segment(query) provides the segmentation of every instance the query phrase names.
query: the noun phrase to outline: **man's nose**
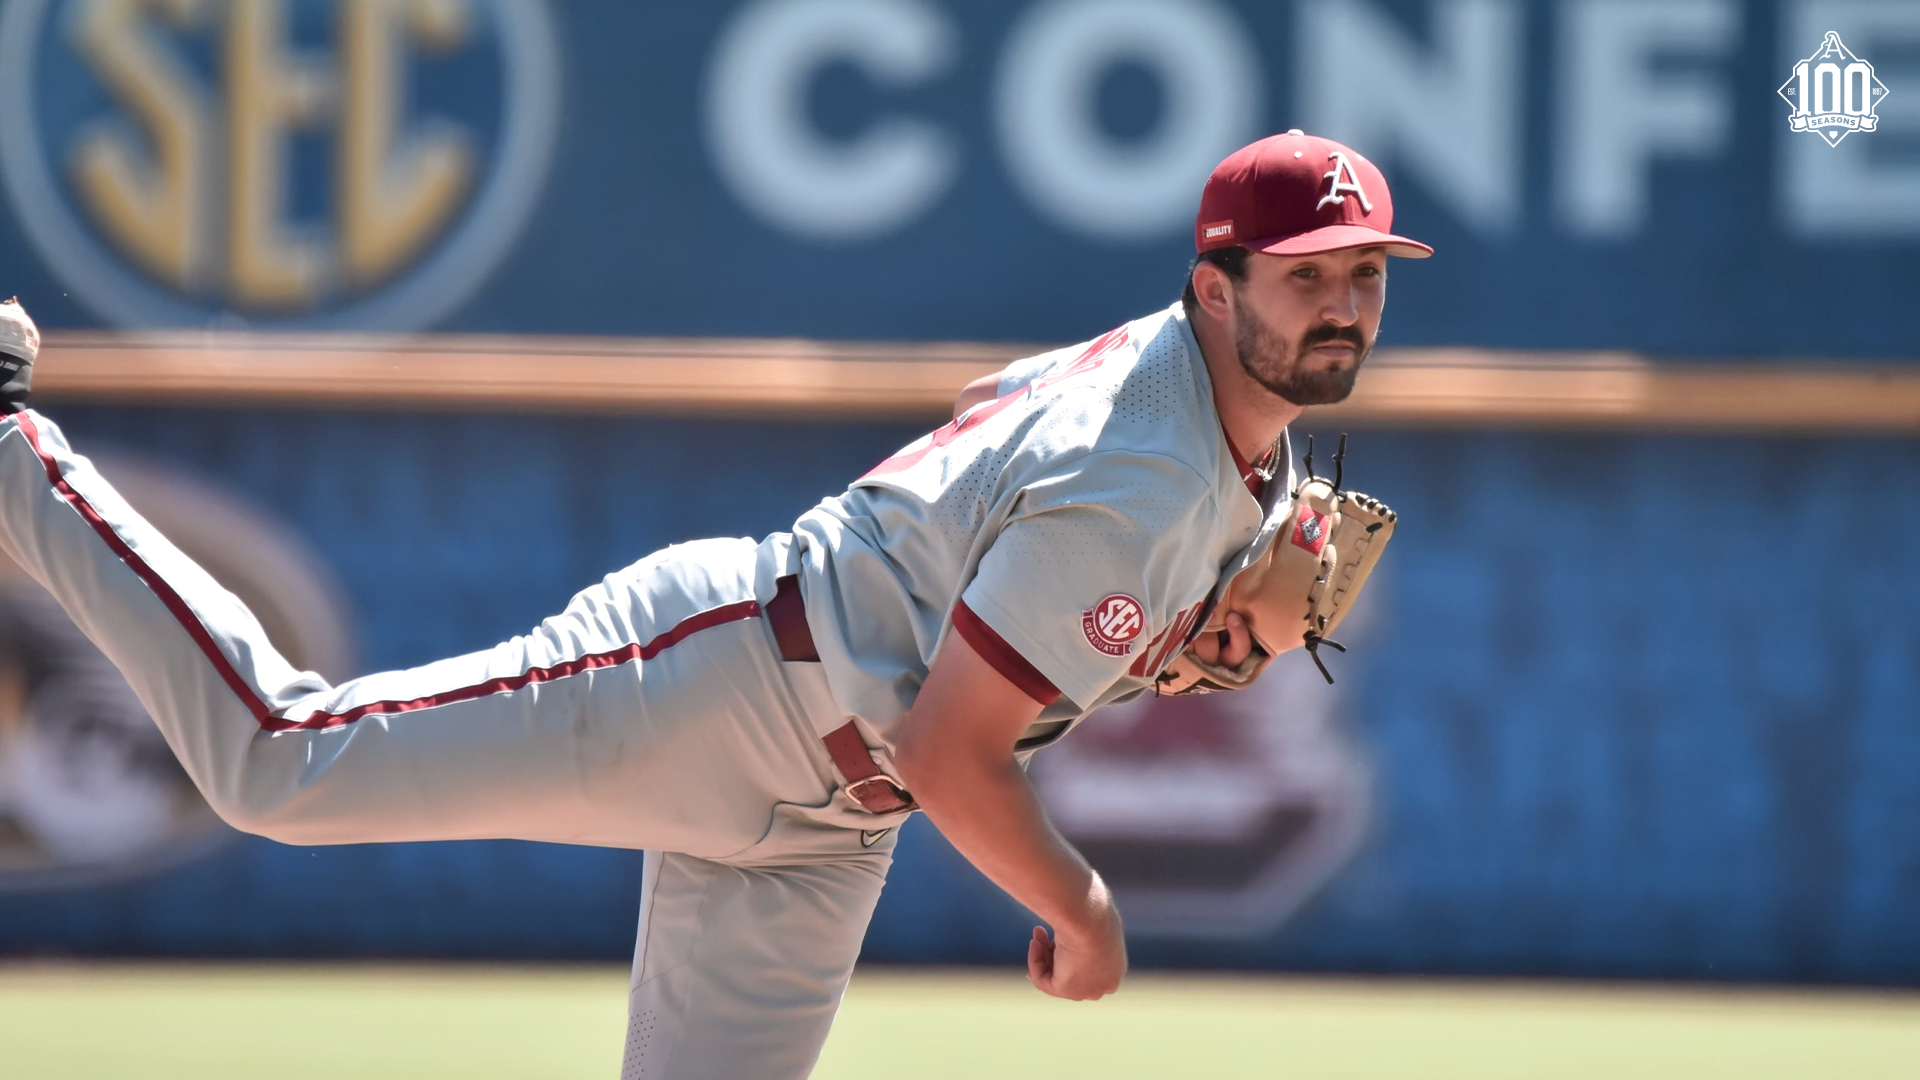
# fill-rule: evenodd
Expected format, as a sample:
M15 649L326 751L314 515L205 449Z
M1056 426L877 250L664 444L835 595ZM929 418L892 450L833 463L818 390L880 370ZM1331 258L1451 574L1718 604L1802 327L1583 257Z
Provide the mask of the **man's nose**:
M1359 313L1358 292L1351 284L1333 286L1323 299L1320 314L1324 321L1343 327L1353 325L1357 322Z

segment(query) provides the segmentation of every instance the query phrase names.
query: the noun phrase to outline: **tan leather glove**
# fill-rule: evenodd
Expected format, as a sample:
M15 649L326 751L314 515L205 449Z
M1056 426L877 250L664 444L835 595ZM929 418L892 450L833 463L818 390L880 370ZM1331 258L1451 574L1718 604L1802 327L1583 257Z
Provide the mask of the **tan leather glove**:
M1305 645L1328 682L1333 680L1317 653L1322 644L1345 652L1337 642L1327 640L1357 599L1394 530L1398 516L1382 502L1362 493L1337 490L1331 481L1311 477L1294 493L1294 516L1274 539L1266 554L1236 575L1202 634L1224 630L1227 613L1236 612L1245 620L1253 639L1249 657L1231 669L1201 660L1190 648L1175 657L1157 679L1156 688L1160 694L1204 693L1249 687L1276 655Z

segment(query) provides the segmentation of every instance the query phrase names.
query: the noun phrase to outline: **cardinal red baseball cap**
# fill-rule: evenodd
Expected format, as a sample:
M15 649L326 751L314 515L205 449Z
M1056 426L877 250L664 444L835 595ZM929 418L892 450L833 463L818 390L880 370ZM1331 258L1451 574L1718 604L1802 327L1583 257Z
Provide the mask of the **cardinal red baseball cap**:
M1431 246L1391 233L1392 205L1384 175L1371 162L1345 145L1294 129L1250 144L1229 156L1216 167L1205 186L1195 228L1196 251L1236 246L1270 254L1303 255L1358 247L1383 246L1392 255L1421 259L1434 253Z

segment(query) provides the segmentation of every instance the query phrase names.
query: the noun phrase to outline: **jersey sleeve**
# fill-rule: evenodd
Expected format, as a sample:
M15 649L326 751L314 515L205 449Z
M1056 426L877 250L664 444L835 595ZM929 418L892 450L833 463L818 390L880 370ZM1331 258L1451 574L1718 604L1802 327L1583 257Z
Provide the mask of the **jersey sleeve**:
M1088 456L1072 471L1031 485L983 556L955 611L955 631L1013 682L1046 705L1042 691L1053 689L1084 709L1123 677L1175 613L1207 594L1220 569L1209 565L1207 536L1216 516L1210 485L1177 459L1155 455L1107 452Z
M1026 387L1062 363L1079 355L1080 347L1059 349L1018 360L1009 365L1000 372L996 396L1003 397Z

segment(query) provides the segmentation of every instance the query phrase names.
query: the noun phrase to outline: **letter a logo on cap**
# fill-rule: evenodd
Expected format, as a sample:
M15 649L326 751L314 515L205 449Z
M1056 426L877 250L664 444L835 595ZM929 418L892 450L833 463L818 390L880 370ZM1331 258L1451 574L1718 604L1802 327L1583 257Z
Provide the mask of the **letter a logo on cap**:
M1337 204L1344 203L1345 199L1343 192L1352 192L1358 199L1364 211L1371 214L1373 208L1360 184L1351 164L1343 152L1335 151L1329 154L1329 159L1335 162L1334 168L1323 175L1323 179L1330 179L1332 183L1328 194L1320 199L1315 208L1319 210L1330 202Z

